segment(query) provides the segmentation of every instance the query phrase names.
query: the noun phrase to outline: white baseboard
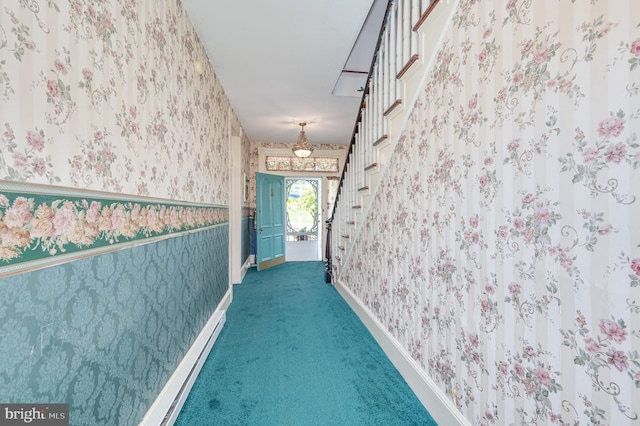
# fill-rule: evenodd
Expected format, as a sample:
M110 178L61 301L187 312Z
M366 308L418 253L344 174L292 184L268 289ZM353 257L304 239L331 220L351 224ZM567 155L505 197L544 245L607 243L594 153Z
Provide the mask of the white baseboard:
M441 425L450 425L471 426L470 422L464 417L450 399L427 374L421 367L400 344L386 329L367 307L339 280L335 285L339 293L363 322L391 361L421 402L429 412L435 421Z
M245 261L241 269L241 282L236 284L240 284L244 278L248 270L251 266L255 264L254 261L254 257L253 255L249 255Z
M226 311L229 307L233 300L233 296L232 287L230 287L225 295L219 304L217 308L217 310Z
M226 320L226 311L232 300L232 290L230 287L223 299L218 306L199 334L195 341L182 360L144 417L139 425L143 426L173 425L208 355Z

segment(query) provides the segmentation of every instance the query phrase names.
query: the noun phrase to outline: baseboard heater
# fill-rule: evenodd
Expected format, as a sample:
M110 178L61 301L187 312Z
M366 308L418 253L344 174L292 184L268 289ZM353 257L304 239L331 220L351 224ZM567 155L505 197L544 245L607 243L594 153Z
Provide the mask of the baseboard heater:
M226 320L226 310L216 310L200 333L198 337L176 369L139 425L144 426L173 425L206 359Z

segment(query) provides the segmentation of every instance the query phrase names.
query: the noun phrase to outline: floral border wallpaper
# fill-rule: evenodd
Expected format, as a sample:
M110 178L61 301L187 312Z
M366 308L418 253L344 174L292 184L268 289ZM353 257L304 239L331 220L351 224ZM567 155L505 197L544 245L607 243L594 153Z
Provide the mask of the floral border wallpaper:
M315 172L339 172L339 159L337 158L309 157L303 158L276 156L266 156L266 171L296 171L304 172L308 171Z
M0 87L2 142L0 146L0 179L44 184L212 204L228 204L228 119L230 104L181 3L175 0L154 1L126 0L48 0L4 2L0 13ZM194 70L193 60L200 60L205 66L205 73L199 77Z
M6 193L0 193L0 276L3 270L2 266L51 257L64 253L72 253L91 248L106 246L200 228L228 222L228 208L148 203L137 201L119 201L96 198L71 197L62 193L56 196L25 193Z
M640 150L640 2L595 0L461 0L398 143L362 230L340 277L473 424L569 424L640 425Z
M250 142L250 163L249 167L250 173L249 200L251 201L251 205L255 207L256 201L255 173L260 170L258 148L276 148L291 149L293 144L294 143L278 142L273 143L269 142ZM344 150L348 146L339 144L323 144L316 147L325 150ZM343 165L339 163L339 169L341 169Z

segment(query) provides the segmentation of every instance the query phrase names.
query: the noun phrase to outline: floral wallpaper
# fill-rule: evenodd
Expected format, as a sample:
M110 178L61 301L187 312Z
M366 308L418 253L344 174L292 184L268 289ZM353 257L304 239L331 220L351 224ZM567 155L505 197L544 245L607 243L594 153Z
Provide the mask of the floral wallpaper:
M461 0L398 143L352 253L339 276L473 424L569 424L640 425L640 295L640 153L640 2L595 0Z
M251 198L250 188L251 186L251 181L254 180L252 172L252 156L251 143L248 137L244 133L241 138L242 168L242 173L245 180L242 185L243 191L243 197L242 201L243 209L250 209L255 198Z
M0 279L0 400L7 402L69 402L71 424L138 424L229 288L228 269L229 230L227 225L230 103L179 0L23 0L3 2L0 10L0 179L2 188L19 185L62 188L61 194L50 195L50 191L0 191L0 267L24 260L197 228L196 232ZM195 74L194 60L203 62L204 74ZM74 196L76 188L96 196Z
M228 117L230 105L180 1L170 0L148 2L137 0L38 0L7 2L0 11L0 87L2 142L0 146L0 179L45 184L213 204L226 204L228 197ZM194 59L204 63L205 71L201 77L194 72Z

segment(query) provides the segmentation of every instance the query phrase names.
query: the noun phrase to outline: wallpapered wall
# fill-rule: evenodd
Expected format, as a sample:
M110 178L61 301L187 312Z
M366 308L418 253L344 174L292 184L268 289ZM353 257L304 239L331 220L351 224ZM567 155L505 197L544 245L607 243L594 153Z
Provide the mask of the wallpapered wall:
M253 180L253 186L255 189L255 172L253 169L253 163L257 160L254 160L253 155L254 155L249 138L244 133L241 139L242 146L241 150L242 156L242 173L246 178L248 180L242 183L246 186L246 199L244 199L242 204L244 208L248 208L255 207L255 194L252 199L251 192L251 185ZM255 154L257 156L257 149ZM244 191L244 185L242 190Z
M179 1L80 0L76 1L48 0L4 3L0 15L0 98L2 102L2 140L0 162L0 177L5 179L216 204L226 204L228 196L228 125L229 103L187 15ZM202 77L195 74L193 63L195 59L201 60L206 68Z
M0 305L0 400L6 403L69 403L71 425L133 425L139 423L228 289L228 228L226 224L203 232L89 258L0 280L0 292L3 296Z
M39 216L24 193L18 206L10 194L0 194L0 230L4 244L8 235L18 247L44 234L32 222L52 225L50 236L88 237L87 232L132 232L131 223L148 224L137 207L145 204L146 196L197 203L204 208L228 204L228 120L231 106L179 1L93 0L4 1L0 10L0 95L1 109L0 180L100 191L135 196L130 211L102 205L101 217L90 217L91 205L75 207L55 200L56 215ZM191 235L77 261L0 280L0 384L0 400L7 402L70 402L72 424L137 424L228 289L228 226L224 224ZM205 74L197 77L193 65L195 58L204 62ZM156 224L173 221L162 213Z
M640 144L640 2L633 0L544 0L461 1L432 68L422 87L342 279L425 370L473 424L640 424L640 227Z

